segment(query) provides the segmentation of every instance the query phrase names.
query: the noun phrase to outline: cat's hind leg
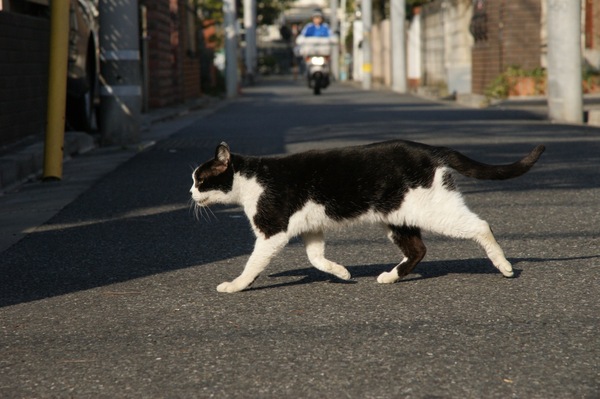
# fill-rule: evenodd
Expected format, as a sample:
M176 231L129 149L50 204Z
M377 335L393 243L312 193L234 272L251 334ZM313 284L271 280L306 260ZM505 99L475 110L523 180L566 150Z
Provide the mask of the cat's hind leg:
M462 199L457 195L450 195L446 198L445 205L445 211L443 215L438 215L433 212L429 215L435 218L435 222L431 220L427 221L423 227L428 229L436 233L452 237L466 239L472 239L482 246L488 257L496 268L506 277L513 277L514 273L511 264L506 258L503 251L497 242L488 223L467 208Z
M401 262L389 272L384 272L379 275L377 281L380 283L394 283L410 273L414 268L424 257L426 253L426 248L421 238L420 228L404 226L400 227L391 225L390 224L388 238L399 247L405 256Z
M302 238L304 242L308 258L312 265L316 268L322 271L333 275L344 280L349 280L351 276L348 270L343 266L329 260L324 257L325 247L323 232L311 232L302 234Z
M497 242L488 223L482 220L478 232L474 235L473 239L481 245L489 258L497 269L506 277L514 277L514 272L511 263L507 260L503 251Z
M217 291L231 293L240 291L251 285L259 275L266 267L274 256L288 243L289 240L286 233L280 233L268 238L261 237L257 238L253 252L248 260L242 273L237 278L230 282L224 282L217 287Z
M463 226L455 231L445 231L440 233L454 237L461 238L468 238L473 240L482 246L485 251L487 256L498 270L506 277L513 277L514 274L511 263L507 260L503 251L497 242L488 223L480 218L471 212L469 219L473 219L468 223L456 223Z

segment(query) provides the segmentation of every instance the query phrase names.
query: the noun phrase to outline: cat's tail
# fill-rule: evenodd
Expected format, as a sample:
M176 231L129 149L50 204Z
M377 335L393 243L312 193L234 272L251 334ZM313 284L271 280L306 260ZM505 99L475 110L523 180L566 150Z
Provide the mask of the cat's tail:
M514 163L505 165L492 165L481 163L471 159L460 153L450 149L444 156L445 164L465 176L477 179L490 180L501 180L513 178L520 176L530 170L540 157L545 150L545 145L538 145L527 155L520 160Z

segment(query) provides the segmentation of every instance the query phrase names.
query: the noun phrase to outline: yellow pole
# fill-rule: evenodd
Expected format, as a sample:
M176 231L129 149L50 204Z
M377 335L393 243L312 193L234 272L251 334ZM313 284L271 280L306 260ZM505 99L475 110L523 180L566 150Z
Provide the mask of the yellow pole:
M62 171L66 102L69 22L69 0L51 0L50 33L49 80L48 89L47 116L43 180L58 180L62 179Z

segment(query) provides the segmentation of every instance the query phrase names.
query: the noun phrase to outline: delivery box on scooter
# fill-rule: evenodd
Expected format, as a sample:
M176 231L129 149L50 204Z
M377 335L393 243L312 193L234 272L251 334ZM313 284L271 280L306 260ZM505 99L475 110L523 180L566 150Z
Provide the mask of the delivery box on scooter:
M299 36L297 42L299 55L304 56L325 56L330 55L332 51L332 47L334 43L332 38L324 37L309 37Z

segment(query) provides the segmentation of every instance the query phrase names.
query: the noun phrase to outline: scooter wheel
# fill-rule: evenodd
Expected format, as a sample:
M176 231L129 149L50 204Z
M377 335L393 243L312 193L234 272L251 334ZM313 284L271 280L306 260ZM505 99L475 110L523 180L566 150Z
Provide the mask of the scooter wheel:
M314 96L315 95L320 95L321 93L321 87L317 84L316 84L313 89Z

